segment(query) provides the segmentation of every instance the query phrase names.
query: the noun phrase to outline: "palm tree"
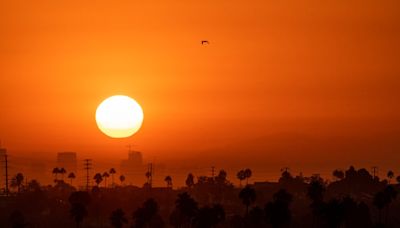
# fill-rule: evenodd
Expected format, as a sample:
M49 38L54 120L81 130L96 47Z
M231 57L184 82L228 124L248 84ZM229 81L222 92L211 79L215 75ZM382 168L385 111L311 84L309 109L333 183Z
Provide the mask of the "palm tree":
M249 179L252 175L252 171L251 170L247 168L247 169L244 170L245 175L246 179L246 184L248 184L248 181Z
M185 182L189 189L190 188L194 186L194 177L192 173L189 173Z
M127 219L123 210L119 208L113 211L110 217L111 225L116 228L122 228L124 224L126 224L128 223L128 219Z
M70 179L70 183L72 187L72 183L73 179L77 178L76 177L74 173L72 172L70 174L69 172L68 178Z
M267 219L271 224L273 228L284 227L284 225L290 223L291 217L291 212L289 207L293 197L286 190L282 189L281 189L273 195L273 201L266 204L265 208L266 216L267 214Z
M396 177L396 180L399 185L400 183L400 175Z
M99 186L99 185L103 180L102 175L100 173L96 173L93 179L94 179L97 185L98 188Z
M316 178L313 178L310 183L307 190L307 195L310 199L312 202L310 206L312 208L313 216L313 226L314 228L315 219L320 215L322 208L323 199L323 195L325 191L325 187L320 179Z
M255 190L248 185L246 185L246 187L242 189L239 193L239 197L242 201L242 202L246 207L246 216L248 215L249 207L252 203L254 203L256 198L256 194Z
M54 169L53 167L52 174L55 175L55 183L58 179L58 174L60 173L60 169L57 167L55 167Z
M236 175L240 182L240 187L242 187L242 182L245 178L246 180L246 175L244 170L240 170L237 174L238 175Z
M13 179L11 181L11 186L13 187L17 187L18 191L19 194L21 189L21 188L24 178L23 174L21 173L17 173Z
M195 226L196 227L207 228L211 228L215 227L221 222L225 219L225 211L223 207L219 204L216 204L212 207L206 206L202 208L200 208L197 215L194 220Z
M218 184L222 185L226 183L227 176L227 172L224 170L220 170L218 174L215 178L215 182Z
M83 220L88 214L86 207L81 203L75 203L71 205L70 212L71 216L71 218L72 216L76 223L76 227L79 228L80 226L80 224Z
M64 180L64 175L66 172L65 168L60 168L59 170L59 174L60 173L62 177L61 176L63 182Z
M149 227L147 228L160 227L160 228L164 227L164 222L163 222L161 217L158 212L159 211L159 207L157 203L154 199L150 198L144 202L142 207L138 208L133 214L134 226L132 227L136 228Z
M384 207L388 204L388 200L384 192L379 192L375 194L373 200L373 204L378 210L378 224L381 225L382 223L382 211Z
M109 176L108 172L104 172L102 176L104 178L105 188L107 188L107 179L110 175Z
M390 183L392 178L394 177L394 172L391 170L389 170L387 174L387 176L389 180L388 182Z
M198 204L187 192L183 192L183 193L178 194L178 197L175 203L175 208L173 212L171 213L170 217L171 225L175 226L176 227L191 227L193 220L197 214L198 210Z
M119 179L121 183L121 186L125 180L126 179L124 175L120 175Z
M16 228L21 228L29 226L27 225L29 224L25 222L25 216L18 210L16 210L12 212L8 219L11 224L11 227Z
M112 182L112 184L113 188L115 186L114 181L114 175L116 172L117 171L113 168L111 168L109 172L111 174Z
M87 210L87 206L90 202L91 201L90 196L88 192L80 191L76 192L73 192L70 196L68 200L71 205L70 212L71 217L75 220L76 224L76 227L79 228L80 225L83 220L88 214Z
M166 176L164 180L167 184L167 188L172 188L172 180L171 176L167 175L169 176Z

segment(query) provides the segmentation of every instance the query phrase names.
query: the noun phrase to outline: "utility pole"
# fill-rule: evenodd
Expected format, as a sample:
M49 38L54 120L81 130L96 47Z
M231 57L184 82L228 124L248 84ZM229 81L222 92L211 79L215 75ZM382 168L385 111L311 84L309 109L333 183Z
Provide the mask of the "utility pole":
M212 166L211 168L211 172L213 179L215 175L215 166Z
M8 196L9 192L8 185L8 158L7 154L4 155L5 161L5 178L6 182L5 189L6 196Z
M374 181L375 179L378 174L378 167L377 166L373 166L372 168L373 176Z
M86 170L86 190L89 191L90 175L89 177L90 171L92 168L92 160L90 159L85 159L84 162L84 170Z

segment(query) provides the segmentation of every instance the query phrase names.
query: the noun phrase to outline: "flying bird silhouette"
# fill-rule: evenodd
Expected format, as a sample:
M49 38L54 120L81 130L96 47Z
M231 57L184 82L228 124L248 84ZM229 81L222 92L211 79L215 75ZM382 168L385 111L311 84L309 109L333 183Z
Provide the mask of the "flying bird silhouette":
M209 43L209 41L207 40L202 40L201 43L203 45L208 45Z

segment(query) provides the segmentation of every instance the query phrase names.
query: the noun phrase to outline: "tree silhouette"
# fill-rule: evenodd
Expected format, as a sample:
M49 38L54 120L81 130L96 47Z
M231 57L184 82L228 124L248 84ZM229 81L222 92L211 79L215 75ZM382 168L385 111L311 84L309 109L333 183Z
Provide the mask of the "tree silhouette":
M76 177L74 173L72 172L68 174L68 178L70 179L70 184L72 185L73 178L74 180Z
M111 225L116 228L122 228L124 224L126 224L128 223L128 219L127 219L123 210L119 208L113 211L112 212L110 218Z
M187 192L183 192L183 193L178 194L178 197L175 203L175 208L170 217L170 222L172 226L177 227L191 227L193 220L197 214L198 212L198 204Z
M248 215L249 207L252 203L254 203L256 198L256 194L255 190L248 185L246 187L242 189L239 193L239 197L242 201L242 202L246 207L246 216Z
M102 176L104 180L104 184L105 182L104 187L107 188L107 179L110 175L109 176L108 172L104 172Z
M267 219L272 226L272 227L276 228L281 227L290 223L291 217L291 212L289 208L293 198L291 194L289 194L286 190L282 189L281 189L273 195L273 199L272 202L267 203L265 207L265 211Z
M59 181L58 180L58 174L60 173L60 169L58 167L54 167L56 168L53 168L52 173L55 177L55 182Z
M12 178L11 183L11 187L17 187L17 190L19 194L21 189L21 188L24 178L23 174L22 173L18 173Z
M227 172L224 170L220 170L218 174L215 178L215 182L218 184L222 185L226 183L227 177Z
M113 168L111 168L109 172L111 176L112 180L112 186L114 187L115 186L114 179L114 174L116 174L116 170Z
M389 180L387 181L390 183L392 178L394 177L394 172L390 170L387 172L387 176Z
M172 188L172 180L171 176L167 175L169 176L166 176L164 180L167 184L167 188Z
M378 210L378 224L381 225L382 225L382 211L384 207L388 204L388 200L384 192L379 192L375 194L373 200L373 204Z
M23 228L28 226L28 223L25 222L25 216L18 210L14 210L9 217L9 221L11 225L12 228Z
M103 180L103 178L101 174L100 173L96 173L94 177L93 178L95 181L97 185L98 188L99 186L99 185Z
M246 179L246 175L244 170L240 170L237 174L238 175L236 175L240 182L240 187L242 187L242 181Z
M61 174L61 178L63 178L60 180L64 181L64 174L66 173L66 169L62 167L62 168L59 169L59 173Z
M246 180L246 184L248 184L248 181L249 179L252 175L252 171L248 168L244 170L244 172Z
M266 216L265 215L265 210L264 210L258 206L256 206L250 209L246 222L246 226L251 227L257 228L266 227L267 225L264 221Z
M337 199L331 199L325 206L324 204L323 213L327 221L328 226L332 228L340 228L342 223L344 222L345 216L345 210L342 202Z
M194 177L192 173L189 173L187 177L185 182L188 188L192 188L194 185Z
M343 171L341 170L335 169L337 170L334 170L332 174L336 179L340 180L344 179L345 175Z
M71 205L70 212L71 217L73 218L76 223L76 227L79 228L80 225L83 220L88 214L87 210L87 206L90 202L91 201L90 196L87 192L81 191L77 191L79 192L73 192L68 199Z
M221 222L225 219L225 211L223 207L219 204L215 204L211 207L207 206L200 208L194 220L194 226L200 228L210 228L215 227Z
M121 186L125 180L126 179L124 175L120 175L119 179L121 183Z
M164 222L163 222L161 217L158 213L159 208L157 203L154 199L150 198L143 203L142 207L138 208L133 214L133 218L134 222L133 228L145 228L143 227L152 228L156 228L160 227L160 228L164 227Z
M323 181L318 178L314 178L310 183L307 190L307 195L312 202L310 206L312 210L313 214L313 225L314 227L315 219L321 216L322 215L323 199L323 195L326 189L322 182Z

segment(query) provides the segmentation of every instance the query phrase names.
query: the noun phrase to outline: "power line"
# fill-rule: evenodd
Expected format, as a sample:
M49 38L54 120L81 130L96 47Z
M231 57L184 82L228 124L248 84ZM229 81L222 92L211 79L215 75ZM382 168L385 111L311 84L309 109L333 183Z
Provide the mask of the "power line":
M90 180L90 171L92 168L92 160L90 159L85 159L84 162L84 170L86 170L86 190L89 191L89 186L90 188L89 184Z

